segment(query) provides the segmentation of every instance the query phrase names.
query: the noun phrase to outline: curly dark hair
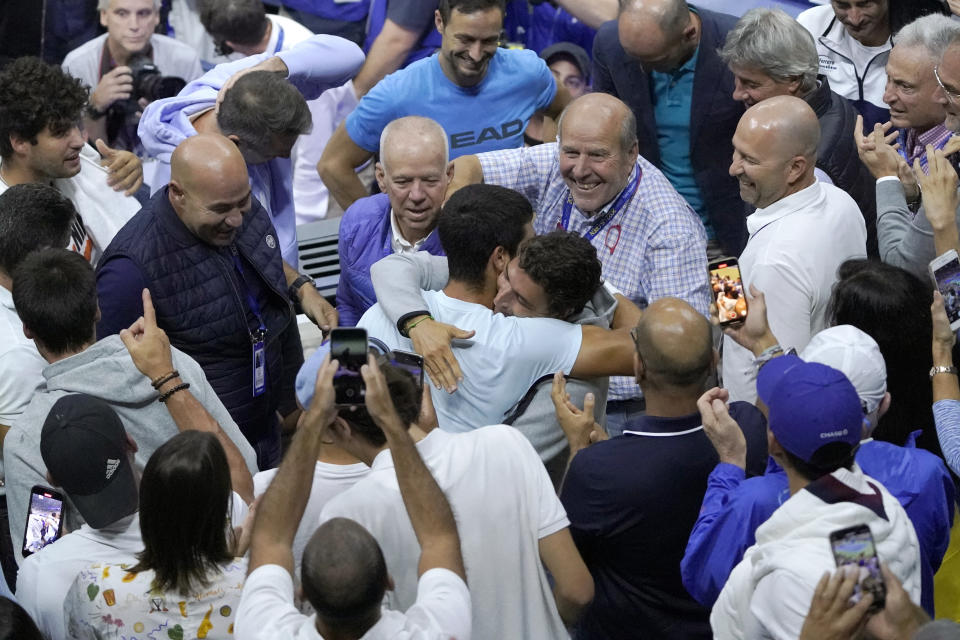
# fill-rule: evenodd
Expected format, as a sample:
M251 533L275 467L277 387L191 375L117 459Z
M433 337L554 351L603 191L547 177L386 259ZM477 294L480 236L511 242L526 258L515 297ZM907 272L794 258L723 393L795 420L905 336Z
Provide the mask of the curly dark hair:
M546 296L550 316L559 319L565 319L571 315L579 313L601 285L601 266L596 250L589 241L574 233L558 230L544 235L533 237L521 244L518 253L519 266L532 280L543 288Z
M58 66L48 64L36 57L18 58L0 72L0 157L7 158L14 152L10 140L11 133L36 145L37 135L47 127L54 136L63 135L79 122L82 112L88 101L89 88L80 80L72 77Z

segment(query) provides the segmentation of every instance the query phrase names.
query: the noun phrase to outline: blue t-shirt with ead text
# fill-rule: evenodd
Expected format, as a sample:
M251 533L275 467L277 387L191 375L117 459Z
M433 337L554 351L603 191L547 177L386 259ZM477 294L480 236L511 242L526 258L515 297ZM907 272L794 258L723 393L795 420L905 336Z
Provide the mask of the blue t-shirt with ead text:
M346 119L346 131L355 144L371 152L378 150L381 131L391 121L404 116L417 115L432 118L442 125L448 136L451 160L459 156L522 146L522 135L533 113L550 105L557 91L553 76L543 60L532 51L498 49L490 62L486 77L475 87L461 87L452 82L442 71L437 54L419 61L384 78L363 97L356 108Z

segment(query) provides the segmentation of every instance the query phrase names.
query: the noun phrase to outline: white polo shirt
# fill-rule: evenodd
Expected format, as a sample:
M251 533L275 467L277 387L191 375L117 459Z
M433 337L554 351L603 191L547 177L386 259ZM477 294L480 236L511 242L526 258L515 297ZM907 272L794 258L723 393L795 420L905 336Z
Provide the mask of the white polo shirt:
M847 260L866 257L866 229L860 210L852 198L837 187L816 182L812 185L746 217L749 239L739 260L745 292L753 284L765 295L769 327L785 349L791 347L801 350L813 335L827 327L827 306L840 265ZM756 371L752 354L725 335L723 349L723 386L729 390L731 401L756 402Z
M94 529L86 524L38 552L26 558L20 567L17 580L16 591L18 601L33 618L44 637L54 639L67 637L64 621L64 600L79 572L95 562L136 563L134 555L143 549L138 514L135 513L103 529Z
M471 605L469 591L461 578L449 570L436 568L427 571L419 578L416 601L405 613L383 609L380 620L362 636L362 640L470 640ZM316 627L316 615L304 616L294 606L294 589L292 577L282 566L269 564L258 567L247 577L234 624L234 632L236 640L323 640Z

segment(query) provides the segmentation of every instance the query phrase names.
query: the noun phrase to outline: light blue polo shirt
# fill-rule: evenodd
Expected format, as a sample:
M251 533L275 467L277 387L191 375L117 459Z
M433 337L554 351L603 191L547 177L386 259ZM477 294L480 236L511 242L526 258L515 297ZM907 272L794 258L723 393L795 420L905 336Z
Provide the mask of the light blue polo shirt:
M673 186L699 215L710 239L715 237L700 190L695 180L691 158L690 125L694 74L699 52L699 47L681 68L669 73L652 72L654 112L661 162L660 169Z

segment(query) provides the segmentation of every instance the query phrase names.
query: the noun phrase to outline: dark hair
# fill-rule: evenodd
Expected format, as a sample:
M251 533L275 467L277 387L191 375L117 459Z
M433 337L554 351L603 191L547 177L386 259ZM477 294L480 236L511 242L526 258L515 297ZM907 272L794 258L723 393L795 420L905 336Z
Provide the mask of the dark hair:
M18 603L6 597L0 597L0 640L43 640L43 636L30 616Z
M421 409L422 391L410 372L392 365L383 358L378 358L378 363L386 381L389 393L398 415L405 426L408 427L417 421ZM337 414L348 423L353 431L357 433L374 446L383 446L386 441L385 435L366 410L365 406L360 405L354 411L348 408L340 409Z
M218 127L225 136L236 135L244 144L261 151L268 149L277 136L297 136L310 130L312 117L305 100L299 90L279 74L267 71L253 71L242 76L226 93L217 116Z
M269 23L262 0L202 0L199 4L200 20L206 30L221 47L228 41L245 46L251 46L260 43L266 33Z
M44 348L56 355L79 351L86 345L95 340L95 327L98 309L95 272L82 256L72 251L51 248L38 251L26 256L12 274L13 284L12 294L15 308L23 324L34 334L35 338Z
M942 0L889 0L888 9L888 17L891 34L895 35L906 25L923 16L932 14L951 15L950 10Z
M829 304L828 315L831 325L849 324L865 332L877 342L887 367L887 387L893 399L890 410L878 422L873 437L902 446L911 432L919 428L925 432L921 437L925 447L939 452L932 412L932 387L924 382L932 363L931 347L932 335L930 306L932 301L932 286L903 269L874 260L859 259L847 261L840 266Z
M81 80L72 77L56 65L50 65L35 57L18 58L0 72L0 157L7 158L13 154L10 136L15 135L36 145L38 134L48 127L51 135L60 136L77 126L88 99L88 89Z
M502 16L505 16L506 10L506 5L505 0L439 0L438 10L444 23L447 24L454 9L464 14L468 14L487 10L492 8L499 9Z
M482 285L487 264L491 255L498 246L502 246L511 256L516 255L518 247L524 236L524 227L533 219L533 209L528 200L515 191L500 186L485 184L477 184L467 186L455 192L443 207L438 219L438 235L448 259L449 278L471 285Z
M795 471L808 481L812 482L841 468L850 469L854 461L856 449L847 443L841 442L832 442L821 447L815 451L810 461L806 461L783 449L785 456Z
M154 570L152 588L161 591L175 591L188 596L193 589L209 585L211 572L220 572L220 564L232 559L227 537L231 496L231 480L226 455L216 436L208 432L190 430L179 433L158 448L148 460L141 479L139 521L145 549L137 555L138 563L127 571L131 573ZM187 514L189 521L171 523L171 514Z
M387 584L388 574L383 554L377 542L370 533L355 521L344 518L334 518L319 526L304 549L301 575L304 594L317 613L318 617L334 625L341 631L353 631L356 637L360 637L375 622Z
M72 202L53 187L40 183L25 183L11 187L0 195L0 269L9 276L30 252L45 248L63 248L68 244L71 225L75 221L76 210Z
M543 288L547 299L548 309L551 317L562 319L581 312L601 284L601 265L596 250L589 241L575 233L558 230L544 235L533 237L523 242L518 250L519 267L537 284Z

